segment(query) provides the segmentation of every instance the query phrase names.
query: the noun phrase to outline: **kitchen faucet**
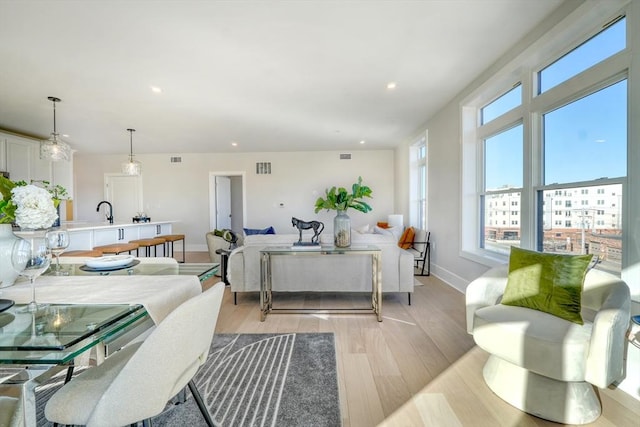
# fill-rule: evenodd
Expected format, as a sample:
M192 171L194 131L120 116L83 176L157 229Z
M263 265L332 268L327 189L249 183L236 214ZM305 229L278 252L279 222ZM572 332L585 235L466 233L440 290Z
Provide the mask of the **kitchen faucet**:
M108 201L102 200L104 201L100 201L97 206L96 212L99 212L102 204L107 204L109 208L109 213L106 217L110 224L113 224L113 208L110 202Z

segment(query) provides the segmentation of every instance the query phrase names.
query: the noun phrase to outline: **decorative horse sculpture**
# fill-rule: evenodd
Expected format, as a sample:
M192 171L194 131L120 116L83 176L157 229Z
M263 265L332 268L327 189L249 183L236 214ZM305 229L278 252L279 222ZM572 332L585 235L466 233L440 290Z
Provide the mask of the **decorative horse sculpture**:
M303 245L302 238L302 231L304 230L313 229L314 233L311 239L311 244L319 244L319 237L324 228L324 224L319 221L305 221L292 217L292 226L297 227L299 232L299 239L297 243L299 245Z

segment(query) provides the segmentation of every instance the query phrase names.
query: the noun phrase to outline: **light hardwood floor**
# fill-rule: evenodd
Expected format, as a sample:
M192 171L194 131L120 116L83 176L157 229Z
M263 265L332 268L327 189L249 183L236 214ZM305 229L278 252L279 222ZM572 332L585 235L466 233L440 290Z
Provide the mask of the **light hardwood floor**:
M385 295L383 305L383 322L377 322L373 315L349 315L271 314L264 323L259 321L258 294L239 294L238 304L234 306L231 292L227 287L216 331L221 333L335 332L342 419L344 427L367 426L555 426L559 425L526 414L512 407L493 394L483 382L481 370L488 355L474 345L472 337L466 333L465 322L464 295L433 276L417 278L424 284L415 288L411 307L407 303L407 294ZM640 403L619 389L599 390L604 414L590 426L640 427ZM276 295L275 303L282 307L296 304L308 307L345 307L367 305L368 296L349 294L310 294ZM187 253L187 262L208 262L207 253Z

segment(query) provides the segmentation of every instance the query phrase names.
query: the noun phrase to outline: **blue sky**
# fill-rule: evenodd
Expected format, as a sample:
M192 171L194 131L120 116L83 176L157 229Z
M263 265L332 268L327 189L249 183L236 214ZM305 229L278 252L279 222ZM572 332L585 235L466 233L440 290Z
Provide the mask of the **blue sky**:
M610 178L626 176L627 118L627 81L623 80L544 115L544 128L545 184L585 181L606 177ZM626 47L626 20L620 20L540 72L540 91L545 92ZM520 125L487 140L485 156L486 168L486 189L494 189L509 185L518 187L522 185L522 145L523 127ZM517 87L482 110L485 122L520 104L521 88Z

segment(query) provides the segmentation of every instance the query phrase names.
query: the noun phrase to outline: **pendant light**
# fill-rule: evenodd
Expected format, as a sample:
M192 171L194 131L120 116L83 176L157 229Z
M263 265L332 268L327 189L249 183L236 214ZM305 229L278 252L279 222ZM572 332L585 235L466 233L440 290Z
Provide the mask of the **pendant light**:
M58 161L62 160L67 161L70 159L71 153L71 149L69 145L60 138L56 128L56 103L61 102L60 98L54 97L48 97L48 100L52 101L53 105L53 131L50 138L45 141L41 141L40 148L40 158L45 160Z
M130 133L130 153L128 161L122 164L122 173L129 175L136 176L141 174L141 163L134 160L133 149L132 136L135 129L130 128L126 130Z

